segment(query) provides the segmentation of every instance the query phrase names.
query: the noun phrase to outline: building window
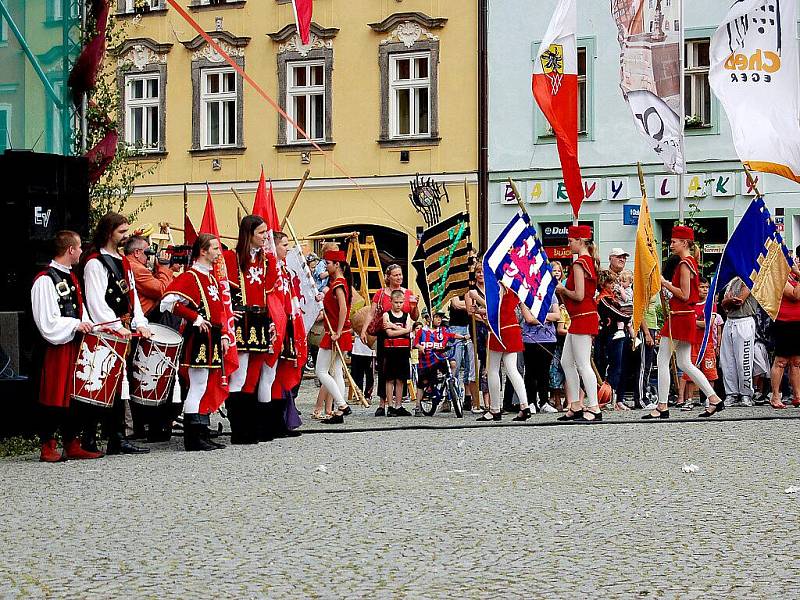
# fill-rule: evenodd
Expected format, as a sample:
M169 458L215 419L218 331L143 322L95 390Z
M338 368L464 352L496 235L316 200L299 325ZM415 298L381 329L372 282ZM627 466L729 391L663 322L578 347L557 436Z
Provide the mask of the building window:
M79 3L72 0L46 0L45 12L46 20L49 21L60 21L64 18L64 14L68 13L71 19L76 19L79 15Z
M9 33L8 24L6 20L3 15L0 15L0 45L8 45Z
M325 141L325 66L324 61L291 62L287 66L287 100L288 114L308 135L314 141ZM291 125L287 123L287 141L292 142L306 142L305 138Z
M237 107L238 103L237 86L237 76L233 69L203 69L201 73L201 95L200 99L201 131L201 148L210 148L232 146L237 145Z
M710 62L709 58L710 40L706 39L686 40L684 51L684 61L685 65L684 76L684 104L686 124L687 128L709 127L713 126L712 96L709 81L709 70Z
M587 54L585 46L577 48L578 70L578 130L579 134L586 134L588 131L588 105L587 101L588 95L587 62Z
M422 53L407 53L390 55L389 60L389 90L390 137L394 139L408 137L429 137L431 129L430 102L431 90L430 63L431 57L429 52Z
M166 0L121 0L119 8L120 12L131 13L137 12L140 13L154 11L166 10Z
M193 0L190 7L211 6L215 6L229 4L242 4L245 0Z
M11 106L7 104L0 104L0 152L3 152L11 146L10 141L10 130L9 130L11 122Z
M156 74L130 75L125 78L125 141L132 148L143 151L152 151L161 149L161 89L160 76Z

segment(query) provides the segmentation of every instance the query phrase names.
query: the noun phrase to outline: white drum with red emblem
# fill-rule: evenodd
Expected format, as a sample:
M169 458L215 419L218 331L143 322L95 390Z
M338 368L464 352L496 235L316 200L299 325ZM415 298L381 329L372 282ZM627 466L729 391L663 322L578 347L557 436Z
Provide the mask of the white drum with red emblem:
M130 399L138 404L158 406L171 400L170 391L171 385L177 372L183 338L174 330L164 326L151 324L149 328L152 332L151 339L140 339L135 350L132 362L130 389Z
M83 335L77 360L73 370L73 387L72 398L82 402L107 407L113 406L114 399L119 392L123 375L128 344L127 339L105 332L94 332Z

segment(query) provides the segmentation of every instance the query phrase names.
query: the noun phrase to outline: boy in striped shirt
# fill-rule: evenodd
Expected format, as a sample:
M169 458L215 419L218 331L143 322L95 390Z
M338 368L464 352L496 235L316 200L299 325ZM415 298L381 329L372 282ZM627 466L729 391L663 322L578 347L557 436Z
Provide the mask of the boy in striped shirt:
M419 350L419 387L414 412L414 416L422 416L421 403L426 391L436 382L438 371L449 375L447 346L450 341L458 339L465 340L470 338L466 336L448 331L446 327L442 327L442 320L445 315L441 310L432 315L431 326L424 326L418 330L414 338L413 347Z

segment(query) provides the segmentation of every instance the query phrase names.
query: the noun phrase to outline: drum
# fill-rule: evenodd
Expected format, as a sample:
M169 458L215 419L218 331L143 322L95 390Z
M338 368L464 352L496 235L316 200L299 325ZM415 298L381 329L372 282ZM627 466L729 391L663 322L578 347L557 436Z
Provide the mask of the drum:
M324 326L322 322L318 320L312 327L308 334L308 342L309 346L318 347L321 341L324 334Z
M78 401L110 408L119 392L125 364L125 359L128 347L128 340L106 332L91 332L83 335L77 360L73 370L73 387L72 398Z
M172 382L177 372L183 340L179 333L165 326L152 324L148 326L152 333L151 339L139 339L132 361L130 391L130 399L138 404L156 406L163 404L171 400L170 394Z

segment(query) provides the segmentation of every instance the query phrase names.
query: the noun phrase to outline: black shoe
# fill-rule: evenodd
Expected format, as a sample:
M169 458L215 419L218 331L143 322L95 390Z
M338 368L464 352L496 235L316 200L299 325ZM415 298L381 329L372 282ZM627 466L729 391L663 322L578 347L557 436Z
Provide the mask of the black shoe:
M336 424L344 424L344 418L343 414L334 414L329 417L320 420L320 423L329 425Z
M379 406L376 410L374 416L377 417L382 417L387 416L386 411L384 407Z
M202 430L206 428L201 419L201 415L194 413L184 415L184 447L186 451L212 451L218 448L215 446L203 439L203 434Z
M531 418L531 411L529 407L524 409L520 410L519 414L512 419L512 421L519 422L526 421Z
M253 422L255 425L255 435L259 442L266 442L271 441L275 438L272 423L272 402L268 403L256 402L253 412Z
M150 452L150 449L134 445L129 441L123 438L121 435L117 434L112 436L109 440L106 451L106 455L133 454L145 454Z
M502 412L494 413L487 411L482 416L477 418L476 421L502 421Z
M558 417L557 420L562 422L575 421L582 419L583 415L583 410L573 411L569 410L568 412L563 415ZM571 412L573 414L568 414Z
M344 416L350 415L352 412L352 410L350 406L346 406L345 408L341 409L339 409L339 412Z
M201 422L200 433L201 437L205 442L210 444L217 449L223 449L227 446L220 442L215 441L212 436L212 432L210 429L210 415L200 415L200 424Z
M583 410L578 418L574 419L574 422L579 423L591 423L602 422L603 417L601 410L596 413L592 412L593 411ZM594 418L587 418L586 415L588 414L592 414Z
M152 443L157 443L166 442L170 441L171 437L171 427L152 426L148 429L147 438L147 442Z
M720 400L720 402L716 404L709 403L709 405L704 412L699 415L699 417L706 418L713 416L721 412L725 409L725 405L724 400Z
M257 444L259 441L257 433L257 418L255 414L256 406L255 394L246 394L242 392L236 392L230 394L225 403L228 410L227 415L231 430L231 444L236 445L244 445Z
M653 416L652 412L644 415L640 418L643 420L668 419L670 415L669 409L662 411L656 407L654 410L659 414Z
M412 416L410 412L409 412L405 407L401 406L397 408L396 407L394 416L400 417L411 416Z
M393 417L397 416L397 411L394 407L390 406L386 408L386 417Z

